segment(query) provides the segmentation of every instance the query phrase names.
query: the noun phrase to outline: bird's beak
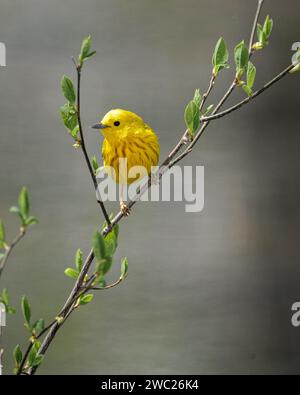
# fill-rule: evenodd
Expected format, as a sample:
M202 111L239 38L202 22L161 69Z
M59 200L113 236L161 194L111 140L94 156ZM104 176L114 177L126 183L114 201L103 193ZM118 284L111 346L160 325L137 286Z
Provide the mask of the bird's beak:
M93 124L92 128L97 129L104 129L110 126L106 125L102 124L104 123L99 123L94 125Z

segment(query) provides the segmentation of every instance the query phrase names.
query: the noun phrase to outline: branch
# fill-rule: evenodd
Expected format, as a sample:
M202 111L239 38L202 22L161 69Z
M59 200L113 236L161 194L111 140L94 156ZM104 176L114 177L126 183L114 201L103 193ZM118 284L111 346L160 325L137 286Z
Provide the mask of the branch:
M209 123L208 116L206 120L203 116L203 125L200 129L196 134L193 141L191 143L183 153L170 163L170 167L174 166L174 165L180 161L189 154L191 153L194 146L198 141L204 132ZM252 47L255 33L258 20L262 7L264 0L258 0L258 3L256 13L254 19L250 38L248 51L249 53L249 59L252 55ZM213 111L212 116L216 114L217 112L222 106L234 90L238 82L235 76L235 78L227 91Z
M250 58L253 53L253 47L252 49L255 34L256 30L257 24L259 17L264 1L265 0L258 0L258 4L256 12L250 38L249 43L249 47L248 45L249 51L249 56Z
M0 262L0 278L7 263L9 257L13 249L19 242L24 236L26 234L26 230L25 227L21 227L19 233L11 243L11 244L5 247L6 252L5 252L4 256Z
M209 85L206 92L203 94L201 102L199 108L199 109L200 114L208 97L214 85L216 77L217 76L213 73L210 80Z
M33 338L36 340L40 339L45 333L49 331L43 342L39 351L39 354L44 354L57 333L58 329L62 326L65 321L78 306L76 304L77 300L87 292L93 289L92 284L95 279L94 274L88 281L80 292L73 297L64 307L55 319L37 335ZM31 340L27 348L20 365L17 371L16 375L28 374L33 375L38 367L38 366L30 368L28 372L24 371L27 359L33 345ZM117 285L116 282L113 286ZM118 281L119 284L122 281Z
M187 129L179 141L164 161L163 161L161 166L167 166L181 149L189 142L190 138L188 129ZM214 74L212 74L208 87L205 93L203 94L201 102L199 108L200 113L214 85L216 77Z
M213 115L201 118L201 122L209 122L216 119L220 118L240 108L244 105L246 104L269 88L288 74L295 66L294 64L291 64L275 77L267 83L260 89L255 92L250 96L241 101L235 105L221 112L213 114Z
M77 117L80 136L81 141L80 142L81 147L88 167L89 172L93 182L97 197L97 201L100 206L101 209L105 219L108 225L110 225L110 221L109 216L106 210L103 202L100 197L98 193L98 187L97 180L90 162L86 147L81 119L80 106L80 99L81 79L81 75L82 65L77 65L74 59L75 58L72 58L76 68L77 76Z
M120 277L117 281L111 284L107 285L103 287L93 287L89 289L93 290L105 290L113 288L120 284L125 278L126 277Z

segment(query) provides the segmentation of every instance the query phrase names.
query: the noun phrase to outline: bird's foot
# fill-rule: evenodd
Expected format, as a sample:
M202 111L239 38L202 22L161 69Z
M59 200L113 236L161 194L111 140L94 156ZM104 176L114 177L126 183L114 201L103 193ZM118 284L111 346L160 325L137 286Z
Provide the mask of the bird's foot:
M127 205L125 202L121 201L120 204L120 211L122 212L123 216L124 216L128 217L131 211L131 210Z

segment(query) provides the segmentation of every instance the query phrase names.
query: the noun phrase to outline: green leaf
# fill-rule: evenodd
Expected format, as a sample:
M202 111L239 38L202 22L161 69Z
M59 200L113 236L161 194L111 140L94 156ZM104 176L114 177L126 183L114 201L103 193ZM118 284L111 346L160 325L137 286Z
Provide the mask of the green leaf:
M70 268L65 269L64 274L65 272L65 275L71 278L76 279L78 278L79 274L79 272L78 271L74 269L69 267Z
M1 253L0 254L0 261L4 258L5 254Z
M127 257L126 257L122 259L121 266L121 278L123 279L127 276L128 270L128 261Z
M81 250L82 249L77 249L75 256L75 263L78 273L80 273L83 265L83 254Z
M238 79L243 75L247 68L249 57L248 50L244 42L245 41L241 41L235 48L234 54L236 67L236 76Z
M40 318L42 319L38 319L33 325L32 328L33 330L36 334L40 332L45 328L45 324L44 319Z
M248 96L251 96L253 92L251 88L250 87L246 85L242 85L242 89L245 91Z
M264 31L262 26L258 23L257 26L257 35L259 43L263 44L261 45L264 46L265 46L267 42L267 38Z
M28 358L28 364L32 367L38 366L42 361L43 360L43 356L42 355L38 355L39 349L40 351L41 344L37 339L33 344L29 353Z
M38 219L36 217L32 216L28 217L25 221L25 225L28 226L33 225L38 223Z
M14 348L13 352L13 356L16 366L19 367L22 361L23 357L21 349L19 345L18 345Z
M19 197L19 211L22 216L24 223L27 218L29 214L30 206L28 192L26 187L23 187L21 190Z
M36 355L36 356L31 366L36 367L40 365L44 358L44 356L42 355Z
M199 107L200 107L201 101L201 94L199 89L196 89L195 91L193 100L195 104Z
M89 303L93 300L94 295L92 294L87 294L82 296L81 296L79 301L79 305L85 305Z
M8 293L6 288L4 288L1 295L0 296L0 302L2 302L5 306L5 307L7 313L7 309L9 304L9 298Z
M34 366L34 363L36 359L37 353L36 348L33 346L32 346L28 356L28 362L31 367Z
M79 126L80 125L76 124L76 126L71 130L70 131L71 136L75 139L76 139L79 131ZM76 121L77 122L77 118Z
M11 314L15 314L16 313L16 309L14 307L8 306L7 309L7 313L13 315Z
M210 105L206 108L206 109L203 114L204 117L208 115L212 110L214 107L214 105L212 104Z
M270 37L273 27L273 20L269 18L271 17L268 14L267 16L262 29L265 36L266 40Z
M199 106L197 106L195 102L193 101L194 100L190 101L186 107L184 115L185 122L188 129L191 135L193 136L197 130L200 124L200 117Z
M41 346L41 342L39 340L35 340L33 346L36 352L37 354Z
M99 167L99 166L96 156L92 156L91 161L94 172L98 172L97 171Z
M96 51L92 51L87 55L86 54L85 59L87 59L91 57L96 54Z
M79 62L81 65L85 58L87 58L90 52L91 46L91 36L89 35L88 37L84 38L84 39L81 46L81 50L79 56Z
M24 318L26 323L30 326L31 313L31 309L27 298L25 295L22 298L21 305Z
M1 301L4 303L6 307L9 305L9 297L8 292L6 288L4 288L1 295Z
M62 78L61 83L61 87L64 95L67 100L72 104L74 104L76 99L75 91L74 88L73 83L65 74Z
M107 256L106 249L105 240L103 236L98 232L97 231L94 235L93 242L93 249L96 260L99 262L104 258Z
M5 229L4 224L2 220L0 220L0 248L3 248L5 245Z
M96 273L100 275L100 276L104 276L110 269L112 265L112 257L106 257L97 262L96 269Z
M253 63L249 61L248 63L247 74L247 85L250 90L251 90L254 84L255 79L256 75L256 68L253 64Z
M111 232L107 234L106 238L104 239L105 245L105 256L108 257L113 257L118 245L119 225L115 225Z
M229 55L227 47L225 42L223 38L221 37L216 44L212 59L213 70L213 74L216 76L222 69L227 68L229 67L228 63Z
M74 130L77 126L78 128L78 123L75 106L69 103L67 103L60 107L61 117L63 121L64 124L71 134L75 132Z

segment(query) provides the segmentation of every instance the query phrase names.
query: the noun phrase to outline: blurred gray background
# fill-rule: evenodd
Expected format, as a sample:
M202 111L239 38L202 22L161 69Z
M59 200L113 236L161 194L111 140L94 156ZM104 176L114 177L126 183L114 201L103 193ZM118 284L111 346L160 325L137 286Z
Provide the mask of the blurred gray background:
M205 209L199 214L185 213L183 203L143 203L136 206L132 215L122 223L117 260L126 255L130 261L129 276L120 287L99 293L92 304L75 313L58 334L39 372L45 374L129 374L300 373L300 329L291 327L291 303L300 300L300 212L299 205L300 193L299 74L283 80L248 106L210 125L194 152L182 164L205 165ZM222 0L63 0L0 0L0 40L7 45L7 67L0 69L1 104L0 109L0 213L7 226L9 239L17 232L18 221L7 209L16 202L21 186L26 185L30 192L33 212L40 220L14 252L0 284L9 288L13 304L18 306L21 295L27 294L31 302L34 318L44 317L49 322L57 313L74 283L62 273L65 268L72 265L75 251L80 246L86 254L90 247L92 234L102 222L89 176L81 152L73 149L71 140L61 123L58 109L64 102L60 89L61 74L75 75L70 55L77 55L83 37L92 34L97 55L86 64L82 82L82 112L85 128L99 120L110 108L119 107L133 110L142 116L159 134L163 157L179 138L184 127L183 110L197 86L204 92L210 76L212 51L220 34L226 39L230 50L243 38L248 41L257 1ZM299 40L299 0L267 1L261 15L271 14L275 23L270 45L252 58L258 69L256 87L268 80L291 62L291 44ZM3 337L5 373L12 373L11 349L18 343L25 347L27 337L19 309L18 314L9 318ZM216 103L232 79L232 67L221 74L209 103ZM101 139L94 133L86 133L89 153L100 155ZM239 90L227 104L234 103L245 95ZM117 279L118 260L110 278Z

